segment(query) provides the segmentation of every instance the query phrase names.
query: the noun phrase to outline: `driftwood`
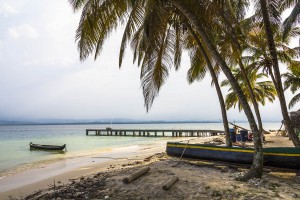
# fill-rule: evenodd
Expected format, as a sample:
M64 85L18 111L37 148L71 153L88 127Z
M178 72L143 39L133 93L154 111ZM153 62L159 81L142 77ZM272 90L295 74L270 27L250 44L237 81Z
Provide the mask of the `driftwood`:
M134 173L123 179L123 183L126 183L127 184L138 178L147 173L150 169L150 167L144 167Z
M172 186L172 185L178 181L180 179L176 176L175 176L171 178L162 186L162 189L167 190L169 190Z

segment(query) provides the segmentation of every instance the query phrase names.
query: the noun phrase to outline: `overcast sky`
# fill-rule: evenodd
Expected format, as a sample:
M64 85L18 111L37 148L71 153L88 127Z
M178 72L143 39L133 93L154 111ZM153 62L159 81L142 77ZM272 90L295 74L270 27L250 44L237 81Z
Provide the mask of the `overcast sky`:
M182 67L179 71L170 73L170 77L162 88L159 96L155 101L151 110L147 114L144 105L142 91L139 78L139 68L132 63L132 54L129 48L126 53L122 68L118 69L118 60L119 46L122 35L122 30L115 32L106 42L101 55L96 61L91 58L82 63L79 59L79 55L75 42L75 31L79 21L80 13L74 13L66 0L0 0L0 17L1 21L0 38L0 119L4 120L21 119L26 120L51 118L56 119L104 119L125 118L139 120L217 120L221 119L220 109L215 91L211 86L209 76L203 81L189 85L186 80L186 73L189 66L189 60L186 53L182 60ZM280 108L277 101L261 109L263 120L281 120ZM246 120L244 114L233 109L228 112L229 120ZM287 99L292 98L289 93Z

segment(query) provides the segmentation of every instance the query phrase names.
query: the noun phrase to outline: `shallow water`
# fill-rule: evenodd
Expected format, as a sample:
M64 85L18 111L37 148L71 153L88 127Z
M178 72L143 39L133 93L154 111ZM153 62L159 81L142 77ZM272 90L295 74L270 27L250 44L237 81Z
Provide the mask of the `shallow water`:
M0 126L0 176L9 170L19 167L34 165L39 163L52 161L55 160L94 154L95 153L99 153L122 147L151 144L163 140L167 140L167 138L141 137L121 137L115 136L89 137L85 135L85 129L90 128L105 128L109 126L113 128L144 129L206 129L223 130L223 125L220 123L172 123L170 124L117 124L109 125L105 124L97 125L93 124L77 125L10 125ZM67 151L64 153L51 152L45 151L35 151L29 150L29 142L44 144L67 144ZM273 123L265 123L263 127L267 130L271 129L274 130L279 129L281 123L271 122ZM241 123L237 124L246 128L250 127L245 123Z

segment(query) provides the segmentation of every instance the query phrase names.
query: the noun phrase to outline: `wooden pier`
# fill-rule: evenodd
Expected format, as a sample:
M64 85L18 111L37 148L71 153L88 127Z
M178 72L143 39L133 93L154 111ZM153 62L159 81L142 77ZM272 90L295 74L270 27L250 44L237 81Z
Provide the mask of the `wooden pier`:
M122 129L86 129L86 136L89 136L91 132L94 133L93 136L129 136L150 137L205 137L219 135L223 135L225 132L221 130L193 130L173 129Z

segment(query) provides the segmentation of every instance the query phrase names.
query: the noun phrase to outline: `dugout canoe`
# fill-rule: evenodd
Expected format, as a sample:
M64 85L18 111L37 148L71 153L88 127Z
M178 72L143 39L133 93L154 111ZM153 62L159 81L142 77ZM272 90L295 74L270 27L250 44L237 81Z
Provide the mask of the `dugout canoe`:
M166 149L167 154L171 156L181 156L183 153L183 157L202 159L221 161L237 163L248 164L252 164L253 158L254 148L229 147L221 146L215 146L203 144L189 144L177 142L168 142ZM270 147L263 149L264 155L264 165L269 166L285 168L294 169L300 169L300 148L294 147Z
M39 150L56 150L56 151L60 150L64 150L66 148L66 144L62 145L49 145L35 144L31 142L29 145L30 145L30 149L34 150L38 149Z

